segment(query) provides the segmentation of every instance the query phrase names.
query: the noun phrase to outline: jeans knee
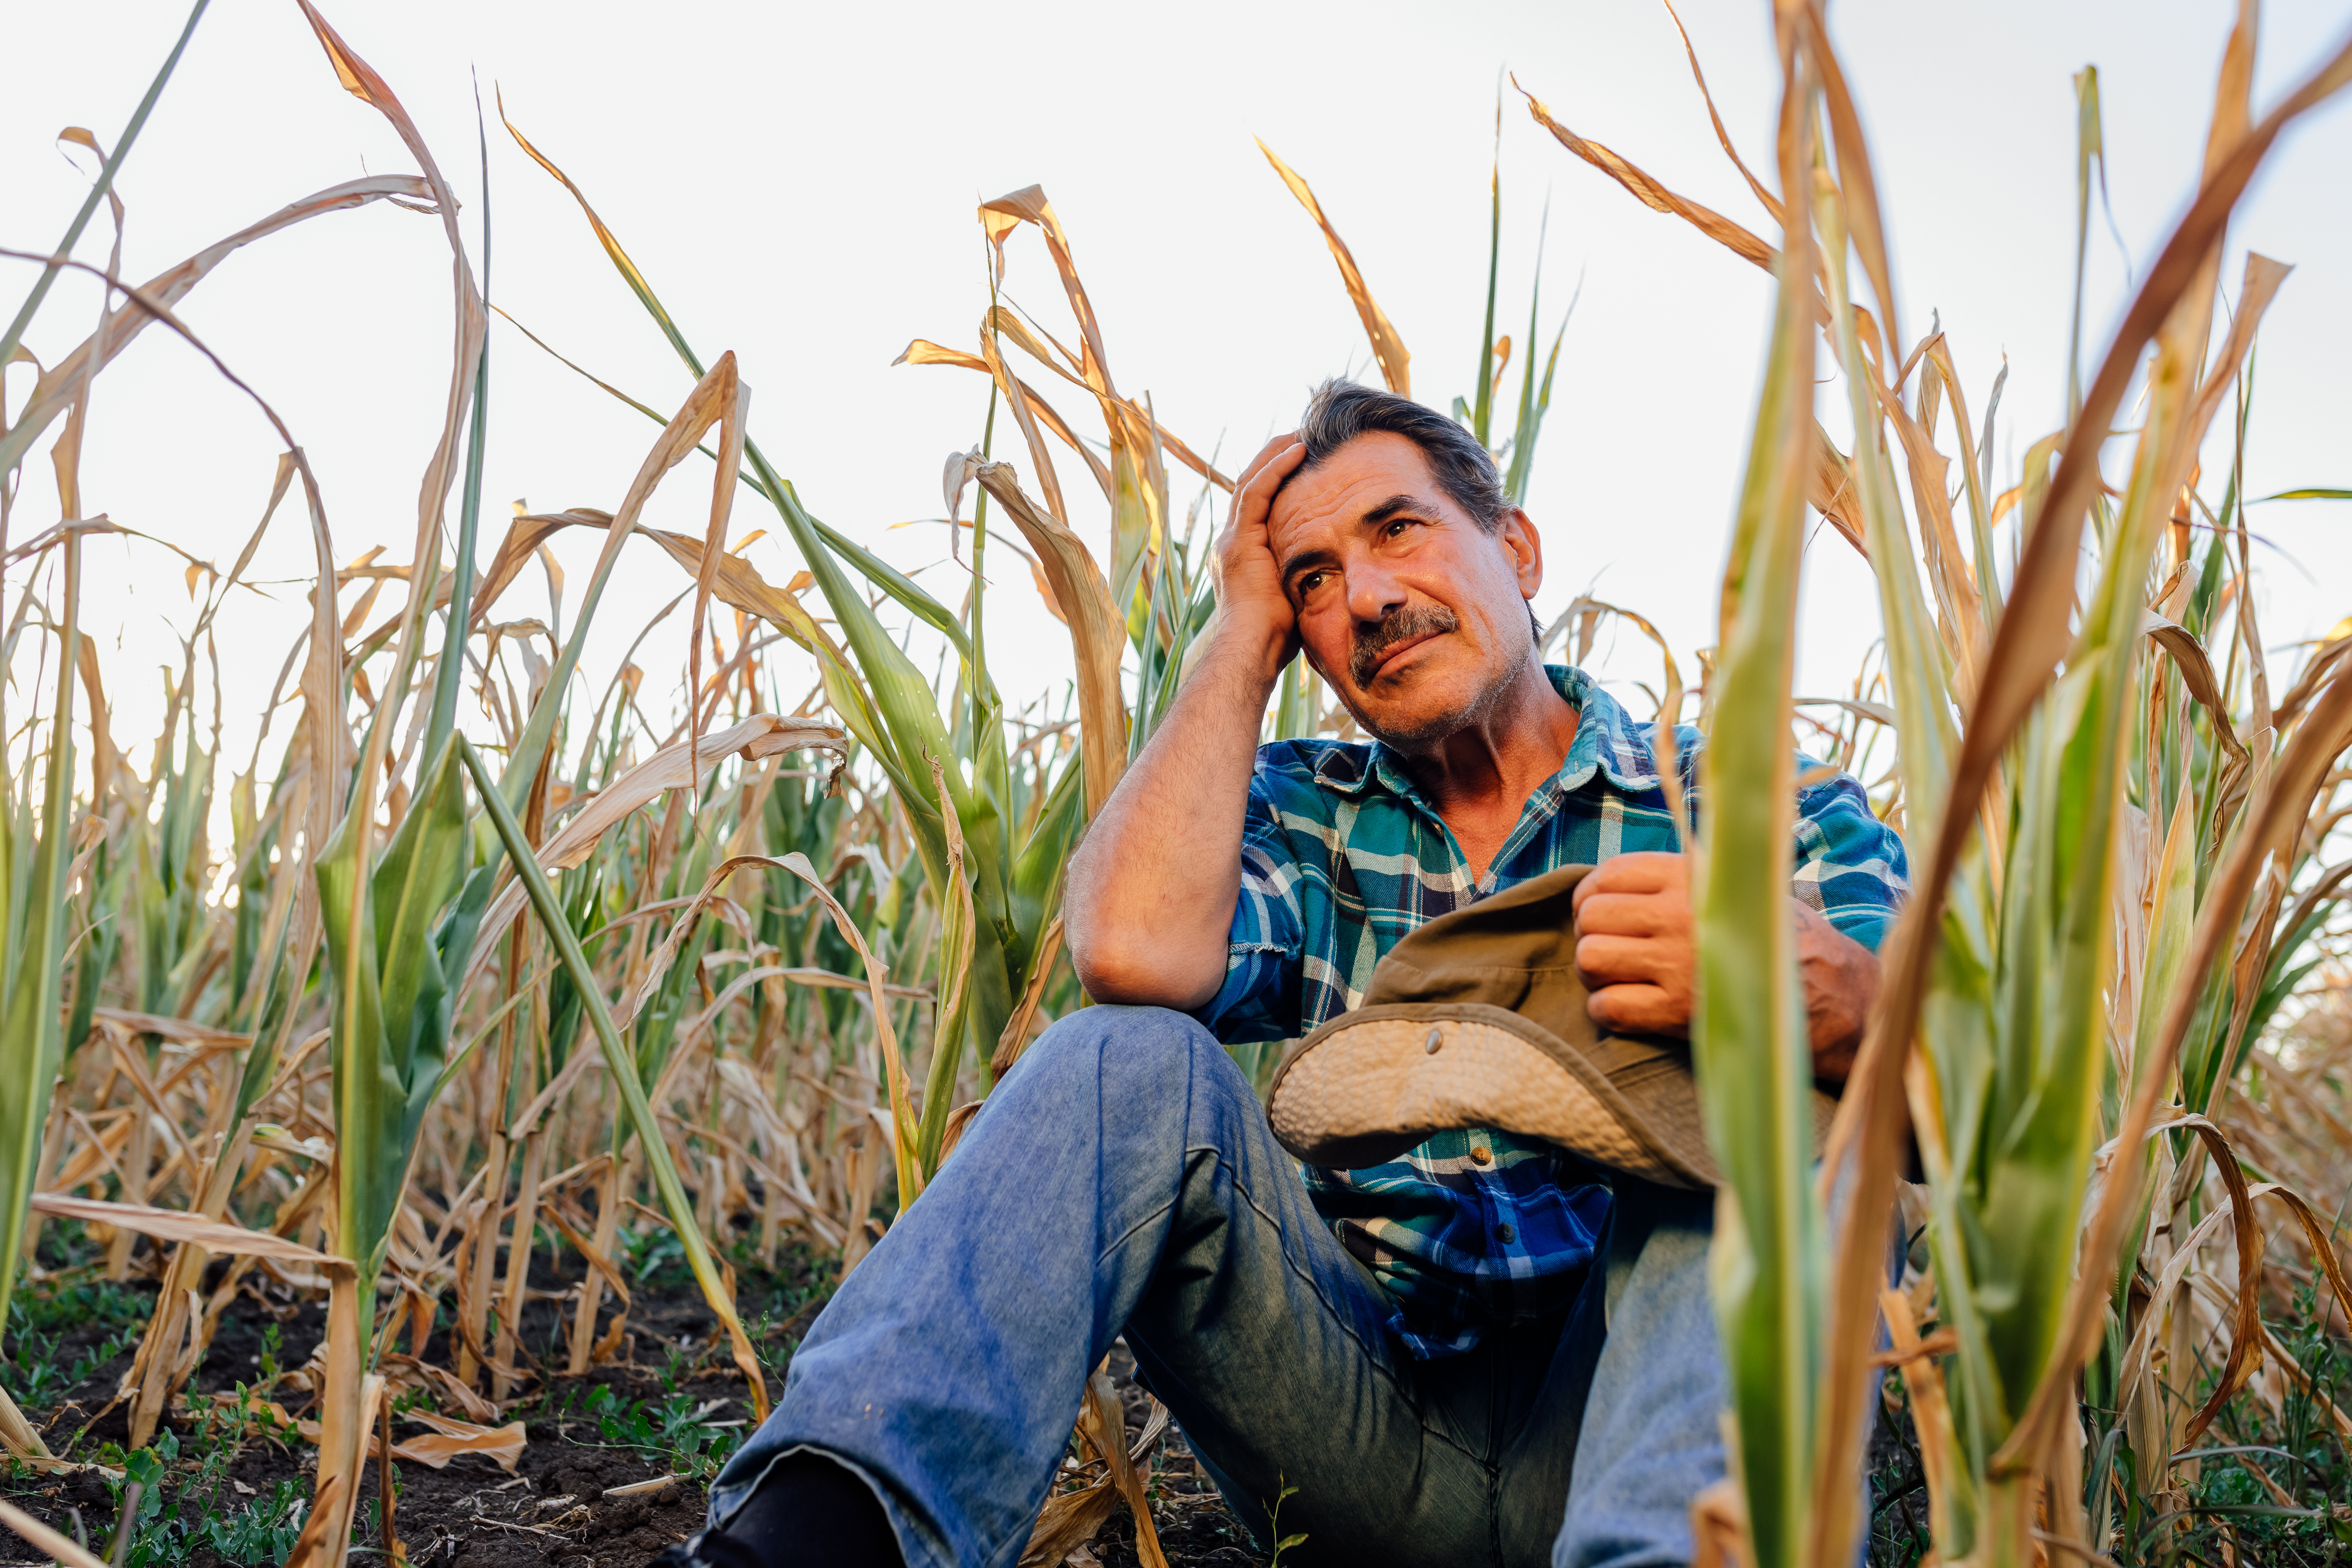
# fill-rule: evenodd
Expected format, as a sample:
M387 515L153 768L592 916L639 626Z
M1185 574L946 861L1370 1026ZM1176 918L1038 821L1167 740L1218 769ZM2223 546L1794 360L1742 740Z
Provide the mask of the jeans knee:
M1113 1079L1137 1074L1157 1080L1171 1073L1194 1070L1211 1058L1226 1058L1223 1048L1205 1027L1189 1015L1166 1008L1103 1004L1079 1009L1051 1025L1023 1055L1017 1070L1061 1079L1076 1076Z

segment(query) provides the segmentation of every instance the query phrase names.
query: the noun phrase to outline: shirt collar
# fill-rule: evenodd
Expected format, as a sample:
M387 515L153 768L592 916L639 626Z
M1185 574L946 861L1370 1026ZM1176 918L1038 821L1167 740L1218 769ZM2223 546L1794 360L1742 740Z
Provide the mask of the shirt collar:
M1570 667L1547 665L1546 671L1559 695L1579 709L1579 727L1554 784L1564 793L1581 788L1598 773L1619 791L1636 793L1658 788L1660 782L1648 734L1655 726L1638 723L1625 709L1582 671ZM1339 795L1360 798L1376 784L1390 793L1412 800L1421 795L1392 750L1376 741L1364 747L1339 744L1328 746L1313 770L1317 784Z

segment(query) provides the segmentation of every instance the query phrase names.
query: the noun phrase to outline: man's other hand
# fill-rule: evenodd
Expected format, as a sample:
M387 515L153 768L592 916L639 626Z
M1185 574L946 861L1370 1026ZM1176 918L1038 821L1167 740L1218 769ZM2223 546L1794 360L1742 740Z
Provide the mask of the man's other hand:
M1595 1022L1616 1032L1686 1037L1691 1027L1696 985L1695 929L1689 903L1687 863L1679 853L1643 852L1611 857L1580 882L1571 901L1578 928L1577 963L1590 994L1587 1010ZM1878 980L1877 958L1793 896L1789 901L1795 930L1817 1080L1843 1084L1858 1050Z

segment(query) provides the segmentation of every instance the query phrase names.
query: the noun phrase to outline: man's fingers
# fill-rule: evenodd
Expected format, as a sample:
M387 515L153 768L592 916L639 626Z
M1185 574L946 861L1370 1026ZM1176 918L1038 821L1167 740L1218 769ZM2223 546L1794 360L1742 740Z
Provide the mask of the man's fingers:
M1296 431L1280 434L1271 438L1250 460L1243 468L1235 481L1234 493L1237 497L1247 488L1257 473L1278 455L1300 441Z
M1230 556L1237 547L1266 548L1266 524L1270 512L1272 497L1282 482L1305 460L1305 447L1295 441L1257 463L1238 480L1228 510L1227 524L1217 543L1220 558Z
M1229 529L1262 523L1270 508L1273 494L1305 458L1305 447L1293 436L1276 437L1255 459L1236 481L1229 511Z
M1657 893L1686 887L1687 867L1682 855L1669 852L1634 852L1609 858L1580 879L1572 895L1571 908L1580 916L1589 901L1602 895Z
M1244 481L1238 482L1231 514L1242 526L1262 526L1270 510L1273 496L1284 481L1304 462L1307 454L1304 445L1293 440L1260 463Z
M1654 984L1681 980L1688 973L1687 949L1676 944L1625 936L1588 934L1580 937L1576 947L1576 963L1580 977L1591 990L1631 984Z
M1691 1026L1688 1002L1656 985L1622 984L1591 993L1587 1005L1588 1015L1600 1026L1618 1033L1684 1035Z
M1580 880L1571 900L1579 934L1576 966L1589 991L1588 1014L1597 1024L1618 1032L1685 1036L1690 1027L1693 963L1685 861L1678 853L1642 852L1612 857Z
M1686 936L1691 927L1687 902L1656 895L1605 893L1587 899L1574 912L1579 933L1584 935L1597 934L1650 938Z

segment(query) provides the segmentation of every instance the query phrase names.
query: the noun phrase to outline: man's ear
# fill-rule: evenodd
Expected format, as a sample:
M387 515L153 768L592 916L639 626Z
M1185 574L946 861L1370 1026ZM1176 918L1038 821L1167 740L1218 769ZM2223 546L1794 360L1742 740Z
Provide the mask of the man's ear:
M1540 587L1542 577L1542 552L1539 533L1532 520L1524 510L1515 507L1504 513L1500 531L1501 541L1514 558L1516 575L1524 597L1532 600Z

